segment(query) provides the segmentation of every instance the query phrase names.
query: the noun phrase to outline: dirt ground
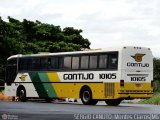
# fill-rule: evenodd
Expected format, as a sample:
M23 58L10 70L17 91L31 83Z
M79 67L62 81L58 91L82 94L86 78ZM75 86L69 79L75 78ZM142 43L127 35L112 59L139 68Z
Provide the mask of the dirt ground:
M0 100L11 101L12 99L12 97L6 96L5 96L3 92L0 92Z

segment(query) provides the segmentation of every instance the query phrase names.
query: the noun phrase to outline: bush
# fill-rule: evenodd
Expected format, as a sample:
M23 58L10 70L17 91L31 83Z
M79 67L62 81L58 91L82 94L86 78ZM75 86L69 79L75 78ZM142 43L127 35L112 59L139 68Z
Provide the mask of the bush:
M141 104L151 104L160 105L160 93L158 93L154 94L155 95L151 98L149 99L145 99L138 102Z

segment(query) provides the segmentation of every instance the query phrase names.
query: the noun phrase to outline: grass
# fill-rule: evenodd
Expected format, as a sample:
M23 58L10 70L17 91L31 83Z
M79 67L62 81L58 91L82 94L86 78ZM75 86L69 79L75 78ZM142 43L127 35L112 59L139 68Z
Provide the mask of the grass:
M0 101L12 101L12 97L10 96L6 96L4 93L4 89L1 89L0 94Z
M160 105L160 93L158 93L154 94L154 96L152 98L146 99L139 101L140 104L151 104Z

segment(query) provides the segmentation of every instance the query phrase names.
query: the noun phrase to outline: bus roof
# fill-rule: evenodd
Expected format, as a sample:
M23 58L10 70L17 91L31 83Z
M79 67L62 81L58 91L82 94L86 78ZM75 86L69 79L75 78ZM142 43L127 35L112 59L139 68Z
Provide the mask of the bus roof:
M7 60L14 58L21 57L32 57L45 56L49 56L64 55L68 55L68 54L72 55L85 53L88 54L86 53L91 53L106 52L113 52L120 51L126 48L142 49L146 49L150 50L150 48L142 47L135 47L131 46L127 46L125 47L114 47L110 48L98 49L90 49L82 51L78 51L68 52L59 52L53 53L43 52L35 54L29 54L25 55L19 54L10 56Z

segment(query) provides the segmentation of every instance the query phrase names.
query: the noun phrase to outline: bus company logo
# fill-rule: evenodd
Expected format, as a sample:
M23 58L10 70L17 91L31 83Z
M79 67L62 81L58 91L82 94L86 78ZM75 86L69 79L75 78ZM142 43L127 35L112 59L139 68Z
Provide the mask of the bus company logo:
M142 61L142 57L146 54L137 53L133 56L130 56L135 59L136 62L141 62Z
M21 77L18 77L22 80L20 81L25 81L26 79L26 77L27 75L22 74Z

